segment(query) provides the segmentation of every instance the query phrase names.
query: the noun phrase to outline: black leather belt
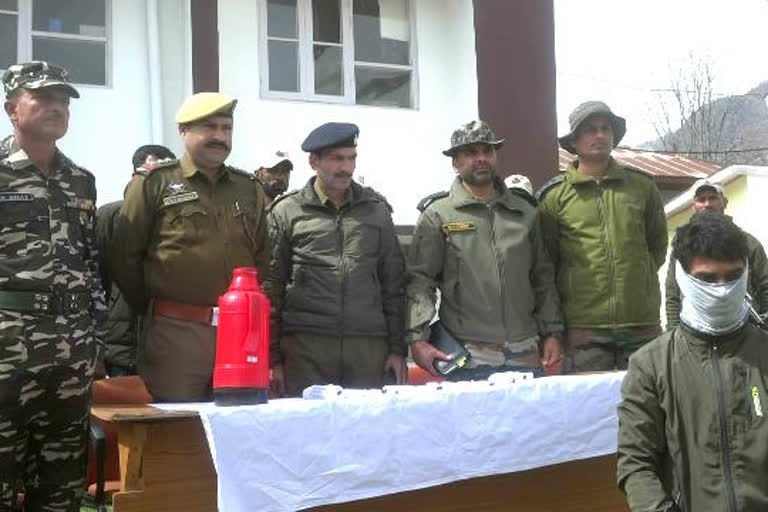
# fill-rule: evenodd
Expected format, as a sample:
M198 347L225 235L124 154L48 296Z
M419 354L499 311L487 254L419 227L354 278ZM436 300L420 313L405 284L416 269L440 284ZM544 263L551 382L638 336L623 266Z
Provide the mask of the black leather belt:
M91 297L89 292L58 292L54 293L44 292L0 290L0 309L5 309L50 315L61 314L68 314L90 309L91 304Z

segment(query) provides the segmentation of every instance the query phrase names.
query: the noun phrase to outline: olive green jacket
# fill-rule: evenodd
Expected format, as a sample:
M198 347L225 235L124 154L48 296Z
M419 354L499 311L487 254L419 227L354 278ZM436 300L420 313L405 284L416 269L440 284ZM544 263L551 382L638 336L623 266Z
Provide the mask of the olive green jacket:
M709 337L694 332L682 324L643 347L630 358L629 369L622 386L622 400L618 409L618 485L626 494L631 510L635 512L678 510L684 511L755 512L768 510L768 334L750 324L727 336Z
M411 342L429 339L429 324L435 315L436 303L436 287L440 289L439 317L444 326L459 340L498 343L518 341L535 336L562 332L562 326L552 264L544 249L536 207L497 182L498 197L487 203L472 197L457 177L448 193L428 205L418 220L409 253L409 281L407 287L407 340Z
M768 259L761 243L753 236L745 232L749 252L748 261L749 277L748 290L754 301L754 307L760 313L768 312ZM679 317L682 306L681 302L682 298L676 279L676 259L670 255L666 279L665 292L665 301L668 330L679 324Z
M371 189L352 183L348 202L336 209L330 201L323 205L314 190L314 177L301 189L278 197L271 206L268 219L270 240L272 247L271 276L265 285L272 305L271 350L271 364L281 363L279 341L283 332L298 332L344 336L382 336L388 339L390 353L406 356L407 348L403 340L404 278L404 259L396 237L389 206L385 199Z
M666 256L668 238L662 198L652 179L640 171L620 165L613 158L602 180L598 181L578 172L578 160L569 165L565 172L544 185L539 192L541 223L546 247L556 267L556 279L566 327L595 328L616 328L659 324L660 288L657 273Z

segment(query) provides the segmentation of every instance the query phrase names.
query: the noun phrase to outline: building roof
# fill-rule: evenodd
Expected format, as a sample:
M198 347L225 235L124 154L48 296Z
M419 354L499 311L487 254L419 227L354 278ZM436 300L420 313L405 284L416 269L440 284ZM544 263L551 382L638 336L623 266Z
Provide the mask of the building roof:
M764 178L768 178L768 166L740 165L731 165L710 176L708 180L718 184L724 186L740 176L746 176ZM691 186L669 202L665 204L665 213L667 217L687 208L693 203L694 191Z
M722 165L712 162L690 158L682 155L635 150L619 146L613 152L613 156L619 163L637 168L654 176L657 183L661 186L666 185L670 187L686 186L692 184L695 180L707 177L722 169ZM559 148L559 165L560 171L564 171L568 164L577 157L561 148Z

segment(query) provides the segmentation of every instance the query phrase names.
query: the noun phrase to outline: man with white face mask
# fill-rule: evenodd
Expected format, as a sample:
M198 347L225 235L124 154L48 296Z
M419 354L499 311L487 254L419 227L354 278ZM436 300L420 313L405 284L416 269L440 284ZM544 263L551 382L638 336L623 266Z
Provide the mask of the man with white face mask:
M768 311L768 259L761 243L753 236L745 231L748 248L748 257L749 277L747 281L747 289L753 300L753 305L756 312L761 313ZM728 199L721 185L710 180L698 180L693 187L692 211L696 214L711 212L724 213L728 203ZM668 265L665 289L665 300L667 323L665 327L669 330L678 324L681 311L681 291L676 279L677 267L675 259L671 257Z
M749 249L745 234L728 217L718 213L706 213L694 216L689 224L678 228L673 245L673 255L677 262L676 278L683 297L679 325L637 351L630 359L628 372L622 387L622 401L619 406L618 467L618 485L626 495L631 511L703 511L754 512L768 510L768 361L768 334L747 322L748 312L744 299L747 290Z

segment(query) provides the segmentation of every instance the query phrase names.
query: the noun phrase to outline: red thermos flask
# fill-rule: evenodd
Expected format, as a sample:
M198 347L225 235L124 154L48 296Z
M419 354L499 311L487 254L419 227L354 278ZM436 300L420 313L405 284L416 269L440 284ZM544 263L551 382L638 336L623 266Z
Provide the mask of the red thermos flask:
M232 281L228 290L218 301L219 311L216 356L213 384L214 396L217 405L244 405L268 402L269 382L269 301L262 291L259 283L257 269L249 267L234 268Z

